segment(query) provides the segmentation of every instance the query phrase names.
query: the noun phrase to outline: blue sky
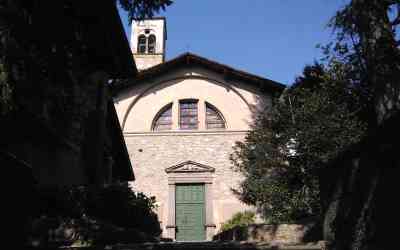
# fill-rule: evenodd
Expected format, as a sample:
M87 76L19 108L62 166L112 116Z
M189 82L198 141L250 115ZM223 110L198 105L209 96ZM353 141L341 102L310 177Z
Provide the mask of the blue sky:
M311 63L321 57L321 50L316 48L316 44L325 44L334 39L331 31L326 27L329 20L339 8L343 7L349 0L308 0L304 1L292 0L175 0L173 5L169 6L165 12L157 14L157 16L165 16L167 20L167 30L168 34L166 59L168 60L188 51L230 66L242 70L286 84L291 84L296 76L300 75L304 66ZM130 33L130 27L128 23L126 13L120 12L124 27L129 41Z

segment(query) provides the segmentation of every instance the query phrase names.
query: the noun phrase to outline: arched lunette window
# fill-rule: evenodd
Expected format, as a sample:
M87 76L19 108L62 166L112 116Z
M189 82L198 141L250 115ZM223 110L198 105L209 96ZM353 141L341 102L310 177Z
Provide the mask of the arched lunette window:
M148 52L149 54L153 54L155 53L156 45L156 36L154 35L150 35L148 38Z
M211 104L206 102L206 128L209 129L225 129L226 127L225 121L221 113L216 107Z
M181 130L195 130L199 128L198 103L198 99L184 99L179 101L179 122L177 118L180 131ZM206 129L213 130L217 130L226 129L226 123L224 118L222 114L216 107L209 103L205 102L205 114L204 114ZM172 108L173 104L169 103L162 108L160 110L156 115L152 123L151 129L154 131L163 131L172 130L173 125Z
M138 38L138 53L142 54L146 53L146 46L147 40L145 36L144 35L140 35Z
M157 114L153 122L152 129L154 131L160 131L171 130L172 128L172 103L170 103L163 107Z

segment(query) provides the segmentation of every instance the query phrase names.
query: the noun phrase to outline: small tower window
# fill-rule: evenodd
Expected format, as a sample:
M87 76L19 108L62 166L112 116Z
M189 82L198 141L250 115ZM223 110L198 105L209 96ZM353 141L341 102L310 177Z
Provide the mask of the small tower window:
M153 122L152 130L157 131L171 130L172 128L172 103L170 103L162 108L158 113L155 118Z
M146 42L147 40L145 36L144 35L140 35L138 39L138 53L142 54L146 53Z
M149 54L153 54L155 53L156 43L156 39L155 35L150 35L148 38L148 52Z
M197 129L198 129L198 101L196 100L190 99L188 100L184 100L180 101L179 112L179 119L180 129L184 130Z
M223 118L221 113L219 112L217 108L212 105L208 103L206 103L206 128L209 129L225 129L225 122Z

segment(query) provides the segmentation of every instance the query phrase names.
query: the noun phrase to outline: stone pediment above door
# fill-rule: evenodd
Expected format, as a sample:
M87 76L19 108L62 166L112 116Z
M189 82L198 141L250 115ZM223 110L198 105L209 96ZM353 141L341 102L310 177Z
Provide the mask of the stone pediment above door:
M167 168L165 170L166 173L194 173L211 172L215 172L215 168L202 164L195 162L191 161L187 161Z

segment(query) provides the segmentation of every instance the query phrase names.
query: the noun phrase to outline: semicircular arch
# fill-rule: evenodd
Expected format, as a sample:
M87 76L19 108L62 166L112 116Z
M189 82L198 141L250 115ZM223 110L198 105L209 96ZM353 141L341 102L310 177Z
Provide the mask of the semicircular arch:
M148 93L158 86L166 83L174 81L178 81L190 79L195 79L204 80L216 83L223 86L227 88L238 96L245 104L249 109L251 111L253 110L251 105L249 103L240 92L233 88L228 84L224 82L217 79L203 76L195 75L191 75L187 76L183 76L171 78L166 79L159 82L157 82L146 88L134 98L128 106L127 110L123 116L122 123L122 130L124 131L127 119L132 109L139 100Z

